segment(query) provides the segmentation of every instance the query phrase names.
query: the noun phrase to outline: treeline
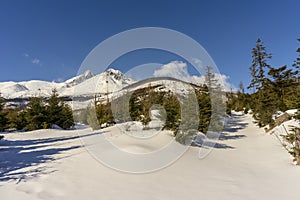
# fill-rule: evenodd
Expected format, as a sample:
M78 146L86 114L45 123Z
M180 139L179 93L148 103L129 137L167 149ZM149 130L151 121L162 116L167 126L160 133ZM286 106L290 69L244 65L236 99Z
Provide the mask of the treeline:
M300 109L300 81L299 77L300 71L300 55L289 68L287 65L279 67L273 67L270 63L272 56L266 49L261 39L257 39L256 46L252 50L252 65L250 66L251 82L247 88L253 92L250 94L245 94L243 84L241 83L238 93L228 93L228 105L231 109L239 111L243 110L246 112L251 109L254 119L256 119L258 126L263 127L267 125L273 126L274 120L273 116L279 111L283 112L289 109ZM300 53L300 47L296 51Z
M57 91L54 89L52 92L51 97L47 100L41 97L32 97L26 107L22 109L18 108L12 109L4 109L5 104L2 97L0 97L0 131L9 130L20 130L29 131L38 129L42 129L51 128L54 124L64 129L71 128L74 124L72 109L65 103L64 103L63 99L59 97Z
M269 129L274 127L274 117L279 111L283 112L289 109L299 109L294 118L300 120L300 77L299 79L300 71L300 47L296 51L299 53L297 57L290 67L286 65L279 67L273 67L270 63L272 56L272 54L268 52L261 39L257 39L256 45L252 50L252 65L250 66L251 78L252 76L251 82L247 88L253 91L251 94L245 94L242 82L240 86L238 93L228 93L228 107L233 110L242 111L243 109L246 114L251 109L253 116L259 127L263 127L269 124ZM289 153L293 156L296 164L300 166L300 121L298 127L291 127L290 131L283 137L290 145Z
M224 98L222 98L223 93L209 67L206 76L208 84L199 86L197 85L192 85L193 90L188 94L175 95L171 90L168 90L161 85L152 86L149 83L148 87L138 89L133 92L127 92L121 96L112 100L94 97L94 106L89 106L79 117L95 129L103 128L118 123L133 121L137 121L142 122L144 129L149 129L148 125L151 120L150 112L154 105L164 109L160 111L160 117L163 122L164 120L163 130L171 130L178 141L183 143L195 134L195 130L205 134L208 130L211 131L219 132L223 130L223 125L222 118L225 113L225 103Z

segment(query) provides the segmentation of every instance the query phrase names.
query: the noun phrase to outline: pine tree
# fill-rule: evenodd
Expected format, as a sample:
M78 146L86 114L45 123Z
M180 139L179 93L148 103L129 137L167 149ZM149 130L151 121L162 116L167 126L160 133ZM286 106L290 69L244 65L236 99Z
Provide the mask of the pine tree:
M219 132L223 130L223 127L222 116L223 118L226 112L226 102L224 101L225 97L220 84L219 85L219 81L211 71L212 67L208 66L207 65L206 71L207 69L205 76L205 82L209 90L209 94L211 103L211 115L209 127L211 132L212 131Z
M98 101L95 106L96 117L97 117L100 128L105 127L111 126L111 125L115 124L115 123L111 107L111 102L102 102Z
M62 111L62 102L60 98L58 96L57 90L55 89L54 88L48 102L47 109L48 121L50 125L50 126L55 125L56 125L60 126L57 124L60 119Z
M292 71L292 69L287 69L287 65L277 68L270 68L269 72L268 73L271 77L272 80L270 81L271 85L271 88L273 92L274 104L276 105L276 109L281 111L285 111L288 108L285 102L285 98L287 95L288 91L294 84L294 79L296 74L297 73Z
M180 124L181 118L181 106L179 101L175 95L170 92L169 92L164 95L163 104L164 109L165 107L166 115L166 119L165 123L163 127L164 130L173 130L175 137L178 131L178 128Z
M297 51L299 54L295 61L294 60L293 67L297 69L299 73L300 67L300 46L297 50ZM297 39L300 43L300 38L298 39Z
M74 125L74 121L73 114L72 110L70 106L66 104L63 104L62 106L62 110L60 115L60 119L57 123L61 128L66 129L67 129L73 126Z
M258 38L256 44L255 48L252 49L252 64L250 67L251 74L252 78L250 85L249 84L248 89L252 88L257 91L258 90L263 88L264 87L265 79L265 70L266 68L270 68L270 65L266 62L273 57L272 56L272 55L266 51L266 49L262 42L260 38Z
M113 113L114 119L116 123L121 123L130 121L131 117L130 116L129 103L131 94L127 91L123 95L113 100L112 101L112 106L111 108Z
M1 95L1 92L0 95L0 131L4 131L7 125L8 121L6 116L7 114L4 110L4 101Z
M289 144L290 142L291 148L289 152L294 158L293 161L298 165L300 165L300 128L294 126L288 134L284 136L284 138Z
M199 123L198 130L203 133L207 133L210 122L212 112L210 95L209 94L209 90L207 86L204 86L203 89L199 90L200 89L196 90L196 94L198 102L199 112Z
M24 111L19 109L20 108L16 108L8 111L7 117L8 121L8 128L19 130L21 130L25 128L27 123L25 117L25 113Z
M74 125L73 114L72 110L69 105L65 104L63 100L59 96L56 89L54 89L53 88L51 97L49 99L48 104L46 108L46 110L48 117L48 121L47 121L50 126L55 125L57 125L62 128L65 129L69 128Z
M267 61L272 58L272 55L266 51L266 49L261 40L262 39L258 39L255 48L252 49L252 64L250 68L252 79L248 89L253 88L255 92L253 100L254 100L254 104L253 111L254 109L253 117L257 120L259 127L264 126L272 122L272 114L274 111L274 99L272 95L271 82L266 76L265 74L266 69L272 69L272 68Z
M296 74L295 83L295 88L293 98L294 96L294 108L297 108L298 110L298 116L297 114L296 118L300 119L300 100L299 102L300 96L300 75L299 77L300 73L300 46L297 50L298 54L298 56L294 62L293 66L295 69ZM300 43L300 38L298 40Z
M181 98L182 105L181 114L181 122L180 126L181 130L185 131L190 130L197 130L199 125L199 107L198 100L194 92L191 92L185 96Z
M86 110L86 115L85 113L87 123L93 130L97 130L101 128L99 123L95 109L95 105L88 105L87 109Z
M25 117L27 125L26 125L25 129L30 131L33 130L45 128L48 128L49 126L48 122L47 124L48 118L46 110L46 107L41 97L32 97L25 110Z
M214 69L210 66L206 66L205 82L206 85L210 91L213 90L220 88L220 84L219 86L218 81L216 78L214 73L212 73L212 69Z

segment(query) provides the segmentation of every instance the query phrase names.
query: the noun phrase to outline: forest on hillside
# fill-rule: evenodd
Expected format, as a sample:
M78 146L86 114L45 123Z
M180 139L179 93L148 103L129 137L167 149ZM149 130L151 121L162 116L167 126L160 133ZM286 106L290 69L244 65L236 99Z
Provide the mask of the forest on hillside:
M226 115L230 115L232 110L239 111L252 114L258 126L267 129L271 129L276 126L275 121L277 115L290 109L300 109L300 48L297 48L298 56L293 63L278 67L273 66L271 63L272 55L264 45L261 39L257 39L256 43L252 51L252 62L249 68L249 73L252 79L247 88L249 92L245 92L244 82L240 82L238 91L223 91L215 76L211 71L211 67L206 66L205 83L200 85L191 84L193 90L190 94L178 96L169 90L157 90L162 85L153 85L135 90L133 93L127 93L120 97L111 100L107 97L105 100L95 97L92 105L81 111L76 116L75 120L89 125L94 129L101 129L119 123L131 121L140 121L146 130L151 119L149 114L153 105L159 105L163 107L165 113L160 113L165 120L163 127L164 130L172 130L177 141L184 144L186 140L194 137L196 131L206 134L208 131L221 133L224 127ZM53 90L51 97L47 99L40 97L32 97L24 109L18 108L10 109L6 108L3 99L0 94L0 131L11 130L22 130L29 131L39 129L51 128L55 125L65 129L72 127L74 122L72 109L59 96L56 90ZM300 132L299 127L292 127L292 133L285 137L295 147L291 154L300 159ZM299 119L300 115L299 111L293 118ZM129 102L129 110L127 108L124 102ZM193 100L193 94L195 94L195 100ZM196 112L194 108L199 108Z

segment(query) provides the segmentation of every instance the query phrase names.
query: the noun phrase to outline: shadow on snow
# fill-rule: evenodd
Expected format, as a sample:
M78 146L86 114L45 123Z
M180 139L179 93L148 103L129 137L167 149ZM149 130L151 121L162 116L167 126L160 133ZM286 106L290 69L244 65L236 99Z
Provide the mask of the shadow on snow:
M197 143L195 142L192 143L192 146L195 146L205 148L227 149L234 149L236 148L223 143L220 143L220 141L233 140L241 139L247 136L243 134L237 134L238 131L245 129L248 125L248 123L243 122L243 114L234 113L226 123L224 130L219 136L220 137L213 138L213 140L209 139L204 140Z
M66 158L67 156L56 158L54 156L62 153L68 151L82 147L83 146L78 145L74 145L69 147L55 147L72 141L81 137L86 137L98 134L102 134L104 132L95 132L79 136L62 137L52 138L35 139L10 141L6 140L0 140L0 182L14 180L18 182L25 180L29 178L36 177L42 174L48 174L53 172L56 170L51 170L50 167L46 167L41 164L52 162L61 159Z

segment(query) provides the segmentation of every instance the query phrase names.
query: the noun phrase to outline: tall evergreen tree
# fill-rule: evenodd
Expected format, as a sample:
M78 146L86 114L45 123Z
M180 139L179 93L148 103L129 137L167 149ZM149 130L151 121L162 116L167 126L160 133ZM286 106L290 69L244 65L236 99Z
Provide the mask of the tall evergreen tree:
M59 97L59 96L56 89L54 89L53 88L51 97L49 99L48 104L46 108L46 110L48 117L48 122L50 126L54 125L58 125L60 127L64 129L69 128L74 125L73 114L71 109L68 105L64 103L63 99Z
M293 64L293 68L294 66L298 71L299 73L300 67L300 47L296 50L299 54L298 57L296 59ZM298 39L297 39L300 43L300 38Z
M297 50L298 54L298 56L294 62L293 66L296 70L297 74L296 75L296 81L295 79L296 84L295 84L296 86L294 95L295 103L295 107L298 108L298 115L296 116L299 120L300 118L300 100L299 102L300 96L300 75L299 77L300 73L300 46ZM300 43L300 38L298 40Z
M250 85L249 84L248 89L253 88L254 90L258 90L263 88L264 87L265 79L265 70L266 68L270 68L270 66L267 61L272 58L272 55L266 51L266 49L262 42L260 38L258 38L256 44L256 45L252 50L252 64L250 67L251 74L252 78Z
M166 119L163 129L169 130L173 130L175 137L178 132L178 128L180 124L181 116L181 106L179 101L175 95L170 92L169 92L164 95L163 104L164 109L165 107L166 115Z
M62 102L60 98L58 96L57 90L55 89L54 88L48 102L47 109L48 121L51 126L55 124L58 125L57 123L60 119L60 116L62 112Z
M207 87L208 87L210 99L211 105L210 103L211 109L211 115L209 127L211 131L219 132L223 130L223 127L222 116L223 118L226 112L225 92L221 90L223 90L223 89L219 83L219 81L216 76L212 72L212 67L208 66L206 67L205 82Z
M8 120L7 119L6 115L7 115L5 111L4 110L4 101L1 95L1 92L0 94L0 131L4 131L5 127L6 128Z
M93 130L97 130L101 128L98 120L100 119L98 118L97 115L95 108L95 104L93 105L90 104L85 111L86 122Z
M19 108L14 108L16 109L11 109L9 110L7 115L8 123L8 128L19 130L20 130L24 129L27 124L25 117L25 112Z
M256 45L252 50L252 64L250 68L252 79L248 89L252 88L254 89L256 98L254 98L255 102L254 105L256 105L252 108L254 111L254 117L257 121L259 126L264 126L272 122L272 112L274 111L273 104L272 91L269 86L271 86L270 81L266 76L266 68L268 71L272 67L268 64L268 60L272 58L272 55L266 51L266 49L261 40L258 38Z
M210 95L209 94L209 90L207 86L204 86L203 89L199 90L196 90L196 95L198 100L199 110L199 123L198 130L203 133L207 133L210 122L212 112Z
M293 72L292 69L287 69L287 65L277 68L270 68L270 69L268 73L270 76L271 80L270 80L272 92L273 92L273 98L275 106L277 110L284 111L288 108L285 102L285 98L288 91L293 85L296 72Z
M46 107L41 97L33 97L28 104L25 111L25 117L27 125L26 125L25 129L30 131L33 130L45 128L48 128L49 126L48 122L47 124L48 118L46 110Z

